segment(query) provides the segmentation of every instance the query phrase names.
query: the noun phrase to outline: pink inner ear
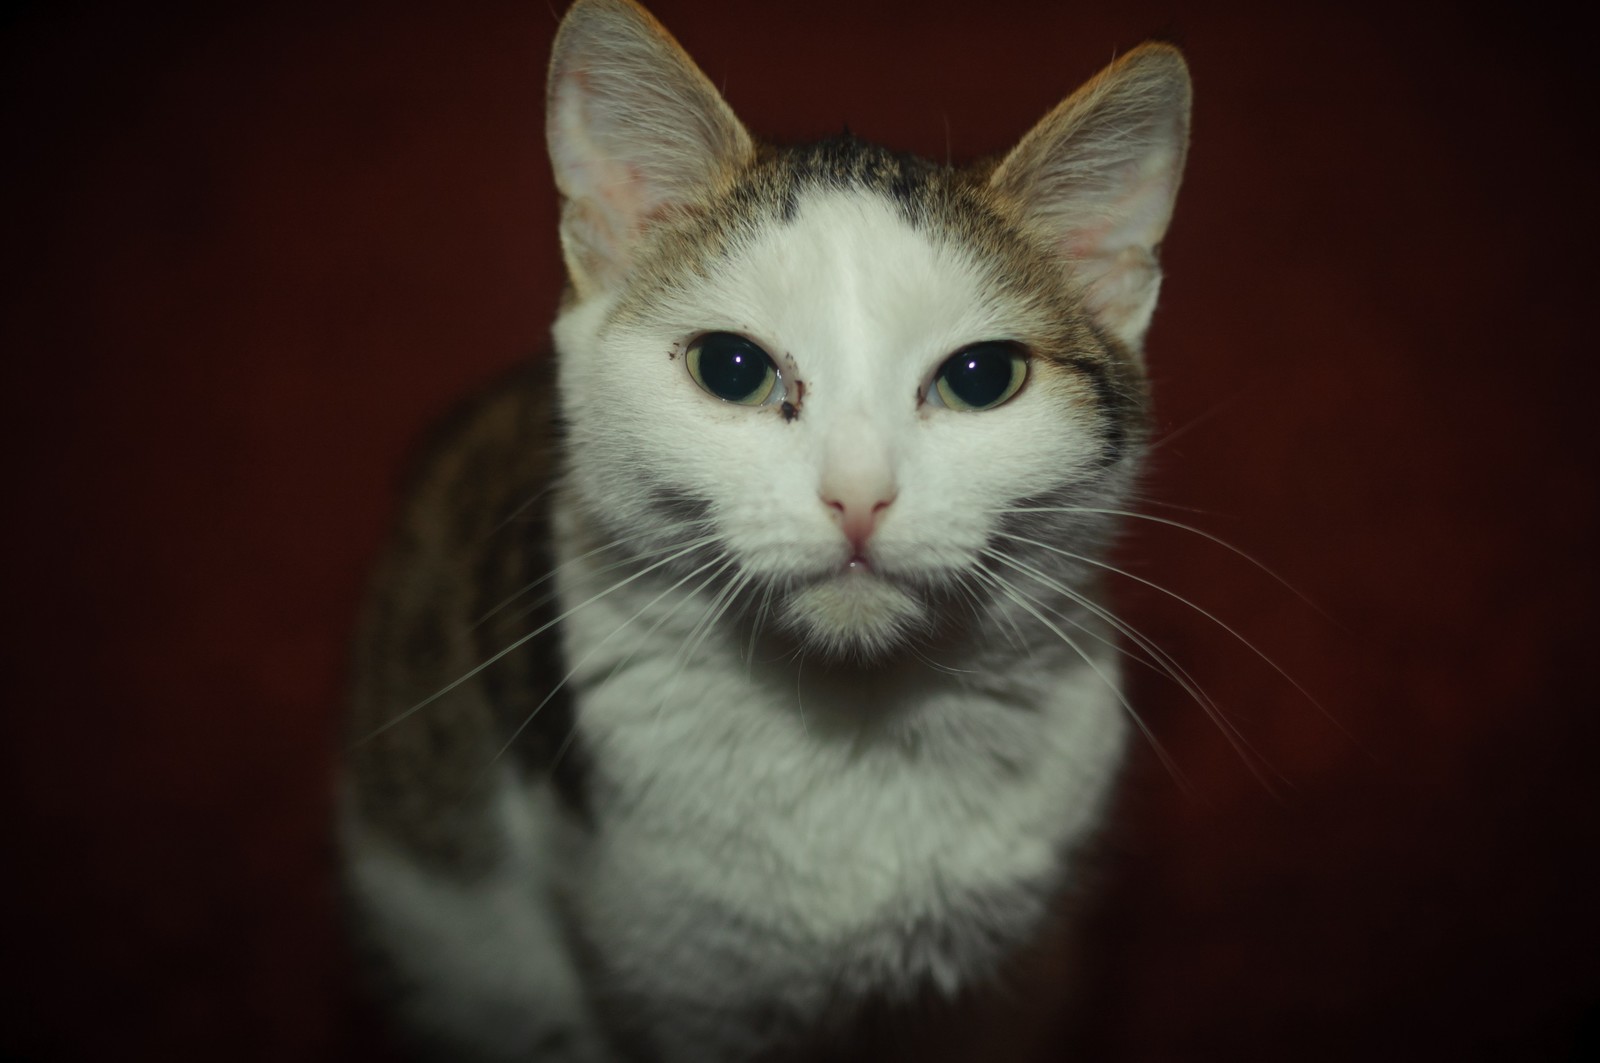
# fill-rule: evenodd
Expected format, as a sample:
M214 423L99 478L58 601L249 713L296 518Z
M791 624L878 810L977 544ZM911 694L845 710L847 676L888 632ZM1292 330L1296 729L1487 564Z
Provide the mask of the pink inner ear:
M1173 175L1170 156L1163 153L1155 158L1132 162L1124 167L1118 186L1122 190L1120 195L1098 197L1101 201L1085 203L1084 221L1074 221L1063 235L1062 249L1069 258L1118 257L1131 248L1152 251L1161 241L1167 225L1173 191Z
M656 210L657 204L652 203L647 181L640 169L632 164L612 163L605 167L604 183L600 185L598 198L615 218L624 224L617 226L630 234L638 233L645 219Z
M595 105L587 72L574 70L561 76L555 115L561 127L551 143L563 193L576 202L583 203L584 231L594 250L619 263L626 255L627 244L652 220L661 216L669 205L639 163L619 154L616 145L608 144L604 136L596 137L593 131L606 129L593 112Z
M1068 259L1078 260L1096 257L1102 254L1106 238L1113 228L1113 224L1109 221L1093 226L1079 226L1069 231L1062 243L1062 250Z
M1139 348L1159 287L1160 272L1154 252L1164 234L1169 216L1174 183L1171 153L1159 153L1118 167L1113 179L1088 192L1067 193L1055 207L1058 249L1080 283L1090 311L1115 334Z

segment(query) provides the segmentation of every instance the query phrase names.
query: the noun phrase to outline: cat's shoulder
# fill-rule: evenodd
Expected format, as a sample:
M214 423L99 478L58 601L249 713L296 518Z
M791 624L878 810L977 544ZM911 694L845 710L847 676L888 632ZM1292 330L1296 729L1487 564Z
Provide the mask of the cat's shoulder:
M559 428L555 420L555 372L553 358L538 355L501 372L445 412L414 443L400 480L401 527L446 534L452 539L473 541L520 517L537 517L545 507L536 505L556 473Z
M582 749L571 748L571 709L555 681L561 671L556 637L527 637L553 626L553 599L545 582L552 569L548 531L549 491L557 473L557 430L552 419L554 372L548 359L536 359L501 374L449 411L419 438L402 479L397 521L376 567L354 647L350 761L366 820L387 823L412 851L442 854L442 862L460 862L449 832L488 815L484 768L508 752L525 768L540 774L564 759L571 775L582 764Z

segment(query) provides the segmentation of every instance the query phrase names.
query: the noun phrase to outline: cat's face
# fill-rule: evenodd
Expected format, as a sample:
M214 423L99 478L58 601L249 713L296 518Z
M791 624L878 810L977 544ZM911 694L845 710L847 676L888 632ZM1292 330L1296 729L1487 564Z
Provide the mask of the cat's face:
M1065 290L1042 296L1007 280L1033 266L1028 245L996 216L976 241L937 209L916 211L870 188L808 183L802 175L785 210L774 179L747 181L754 194L653 252L616 296L563 319L559 334L573 476L588 503L613 533L658 528L662 546L710 531L734 563L724 578L749 577L748 599L768 599L772 616L815 647L864 655L933 629L949 610L992 597L981 575L1005 517L1021 501L1076 499L1100 506L1126 479L1127 450L1119 441L1137 419L1138 393L1109 396L1104 382L1129 370L1089 326L1083 308ZM950 197L948 176L936 174L920 191L928 200ZM686 514L705 517L709 528L683 524Z
M784 151L759 150L671 39L631 3L585 0L567 17L551 69L551 148L567 203L562 232L575 292L556 326L572 487L603 535L631 541L642 556L667 557L674 547L709 540L666 566L714 596L723 590L823 652L870 657L982 611L1006 586L1075 579L1067 550L1100 527L1133 476L1142 421L1143 389L1137 353L1159 280L1152 252L1171 205L1182 123L1133 115L1107 134L1117 153L1080 145L1100 106L1054 114L995 170L962 174L848 139ZM1127 154L1140 125L1156 127L1155 147Z

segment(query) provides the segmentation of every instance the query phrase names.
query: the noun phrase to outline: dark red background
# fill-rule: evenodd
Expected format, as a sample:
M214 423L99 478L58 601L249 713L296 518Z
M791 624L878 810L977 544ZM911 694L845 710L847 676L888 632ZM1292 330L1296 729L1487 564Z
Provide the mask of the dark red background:
M755 130L788 139L852 130L937 157L998 152L1111 55L1152 34L1185 44L1198 86L1193 149L1150 352L1163 429L1149 487L1154 513L1191 522L1260 557L1328 615L1204 538L1162 527L1139 530L1123 557L1245 634L1321 702L1321 710L1209 619L1136 584L1122 588L1120 606L1195 674L1258 752L1269 787L1179 689L1137 674L1134 693L1183 782L1144 749L1129 778L1090 975L1094 1059L1565 1058L1596 1039L1595 686L1594 116L1578 109L1594 79L1576 24L1527 14L1491 20L1389 4L984 3L959 8L859 0L765 5L662 0L656 8ZM542 133L542 65L557 17L545 3L440 5L42 6L4 31L6 522L7 982L0 1052L40 1058L362 1059L368 1028L352 1010L330 889L329 800L344 641L408 440L473 384L542 346L561 283Z

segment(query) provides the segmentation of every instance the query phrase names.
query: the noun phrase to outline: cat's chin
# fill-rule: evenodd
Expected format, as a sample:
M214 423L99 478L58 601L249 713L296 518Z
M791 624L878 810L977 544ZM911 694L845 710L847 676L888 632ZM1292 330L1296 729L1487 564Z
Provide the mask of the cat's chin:
M834 656L869 659L888 653L928 627L927 609L916 597L887 580L869 572L853 568L790 592L784 612L785 625L813 649Z

